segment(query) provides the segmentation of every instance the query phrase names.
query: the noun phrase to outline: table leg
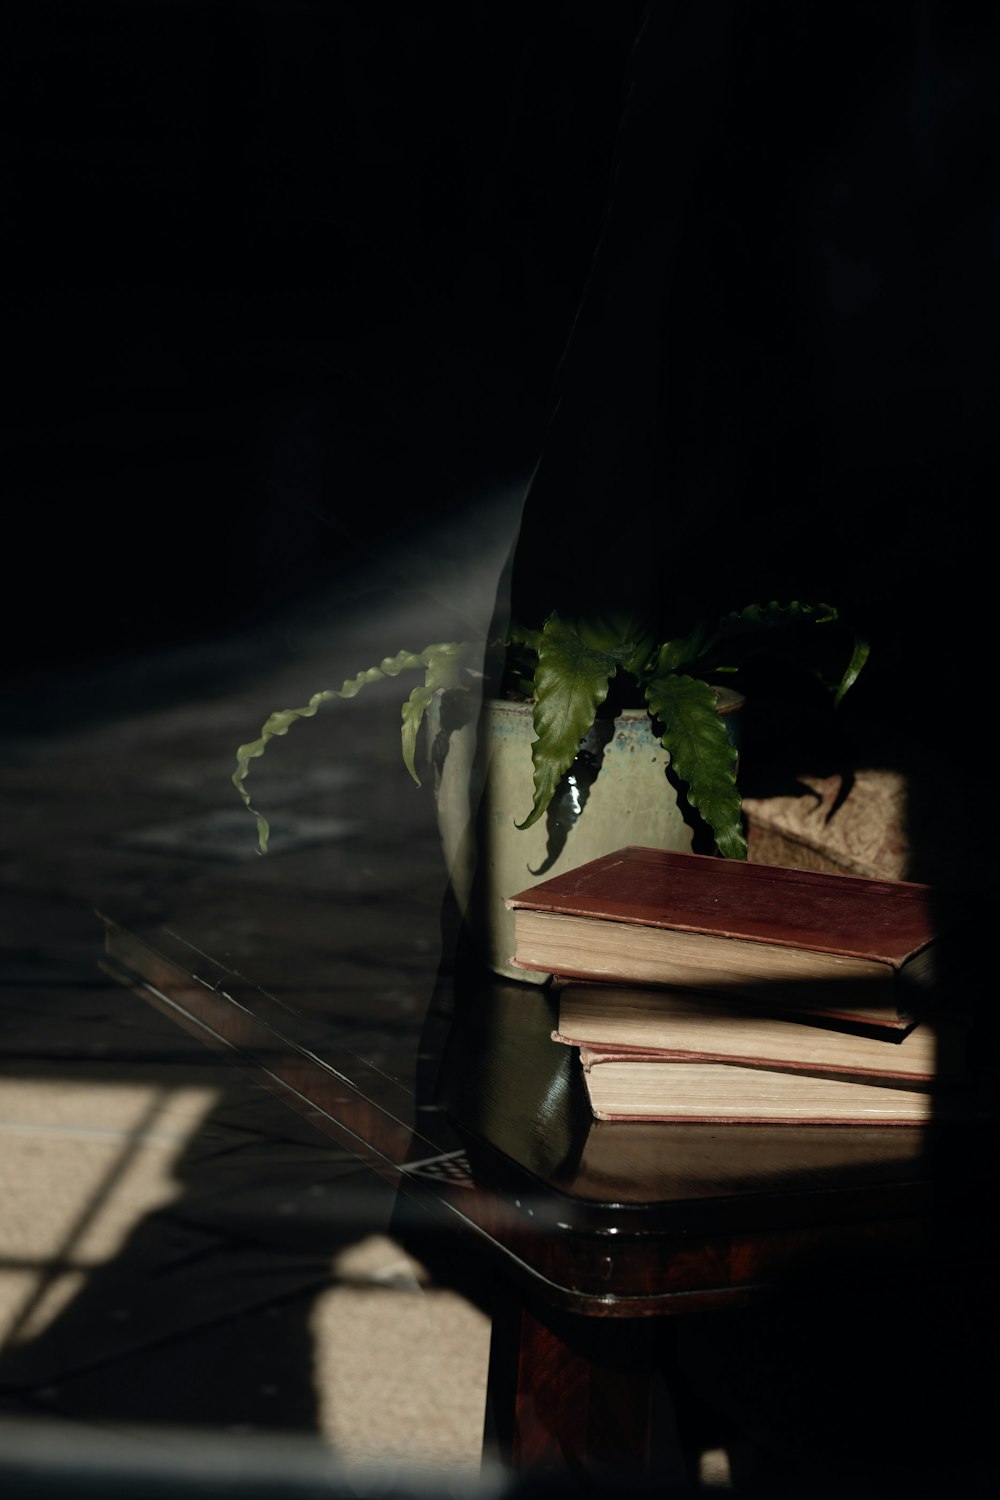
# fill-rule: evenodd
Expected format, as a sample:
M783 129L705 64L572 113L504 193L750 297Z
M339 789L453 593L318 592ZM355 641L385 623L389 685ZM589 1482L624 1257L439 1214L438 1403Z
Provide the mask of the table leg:
M669 1394L659 1369L657 1319L628 1320L562 1315L525 1300L510 1286L500 1285L496 1295L489 1371L484 1456L521 1472L552 1469L574 1472L606 1470L628 1474L652 1474L683 1485L687 1475L680 1453Z

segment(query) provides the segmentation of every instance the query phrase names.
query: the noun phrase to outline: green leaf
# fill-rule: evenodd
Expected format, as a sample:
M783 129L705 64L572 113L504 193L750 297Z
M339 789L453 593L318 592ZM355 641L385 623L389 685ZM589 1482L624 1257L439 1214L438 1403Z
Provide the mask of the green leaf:
M609 681L618 669L619 657L613 652L587 646L577 631L554 613L547 619L539 640L535 687L536 699L533 717L536 738L532 747L534 771L534 801L528 817L517 826L523 830L533 825L544 813L563 774L570 766L581 743L594 721L597 709L607 696Z
M609 654L619 663L626 664L637 656L642 657L655 647L646 625L636 613L624 611L591 611L573 619L570 624L585 646L596 651Z
M702 657L719 638L719 622L701 621L687 635L661 645L649 668L649 679L663 677Z
M417 785L421 783L415 767L415 757L417 737L425 711L437 691L455 689L463 685L463 674L472 667L474 649L469 642L443 643L426 648L419 656L426 667L425 683L413 689L402 709L402 749L404 764Z
M414 780L420 785L414 764L415 740L426 707L435 689L458 686L463 669L472 666L474 649L469 642L432 644L419 653L403 651L345 681L340 688L319 691L301 708L280 710L271 714L265 722L257 739L239 747L232 780L246 807L256 819L258 834L258 853L266 853L269 831L268 822L253 806L245 785L251 761L262 756L271 738L284 736L296 721L314 716L323 704L334 699L352 699L365 685L398 675L405 670L425 670L424 686L416 689L403 708L402 746L404 763Z
M868 657L870 649L869 641L861 637L855 637L852 655L835 694L834 705L839 705L846 693L853 685L857 679Z
M508 628L506 640L509 645L528 647L532 651L537 652L541 640L542 630L525 627L515 620L511 620Z
M706 621L699 622L688 634L660 647L651 675L657 677L695 663L702 659L723 640L777 629L810 620L817 624L833 622L838 618L835 607L822 603L812 604L793 600L786 604L771 602L752 604L723 616L713 623Z
M648 684L645 695L651 712L665 727L660 741L670 755L674 771L687 786L687 799L712 829L721 855L732 858L746 858L747 847L741 820L741 799L736 784L736 749L730 740L722 717L717 712L715 691L705 682L680 674L669 674Z

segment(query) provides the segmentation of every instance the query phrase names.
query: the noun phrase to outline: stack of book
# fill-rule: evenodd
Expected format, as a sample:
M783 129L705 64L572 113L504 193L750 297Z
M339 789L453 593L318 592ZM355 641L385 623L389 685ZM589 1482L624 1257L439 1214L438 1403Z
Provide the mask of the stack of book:
M938 971L942 952L932 890L926 886L628 847L510 897L515 927L515 966L552 973L560 1005L555 1041L578 1049L593 1113L600 1119L724 1122L916 1124L969 1107L965 1022L954 1005L942 1005Z

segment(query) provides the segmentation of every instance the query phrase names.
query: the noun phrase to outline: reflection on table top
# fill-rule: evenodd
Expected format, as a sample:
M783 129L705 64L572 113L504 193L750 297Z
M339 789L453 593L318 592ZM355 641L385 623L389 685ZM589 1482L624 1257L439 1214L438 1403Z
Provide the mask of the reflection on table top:
M937 1183L939 1135L955 1140L954 1129L679 1125L597 1122L590 1114L574 1050L551 1041L555 1001L540 989L475 972L437 975L422 1006L406 994L382 993L376 1005L354 1006L313 943L305 953L286 940L267 950L267 985L256 983L254 959L240 957L240 934L253 933L258 955L267 925L266 902L256 914L251 900L229 938L220 939L217 919L208 946L196 913L147 934L105 918L108 970L253 1076L453 1227L471 1233L482 1247L501 1255L513 1272L544 1283L550 1300L583 1310L620 1314L662 1310L669 1300L707 1305L744 1293L804 1257L834 1257L853 1244L893 1254L923 1236Z

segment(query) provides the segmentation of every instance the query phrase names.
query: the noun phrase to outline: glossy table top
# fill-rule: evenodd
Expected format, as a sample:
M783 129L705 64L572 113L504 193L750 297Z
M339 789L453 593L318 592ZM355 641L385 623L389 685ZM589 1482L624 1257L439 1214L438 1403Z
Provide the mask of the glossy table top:
M548 992L464 967L460 975L439 969L422 1004L387 991L374 1009L352 1000L314 935L300 945L276 919L266 886L256 893L249 881L227 923L218 903L195 902L174 921L148 930L105 916L107 970L245 1071L487 1253L495 1255L512 1275L537 1284L556 1306L617 1317L736 1301L801 1263L826 1264L849 1249L894 1256L924 1244L942 1174L942 1155L963 1139L954 1125L907 1128L670 1125L597 1122L590 1113L575 1051L552 1041L554 1002Z

